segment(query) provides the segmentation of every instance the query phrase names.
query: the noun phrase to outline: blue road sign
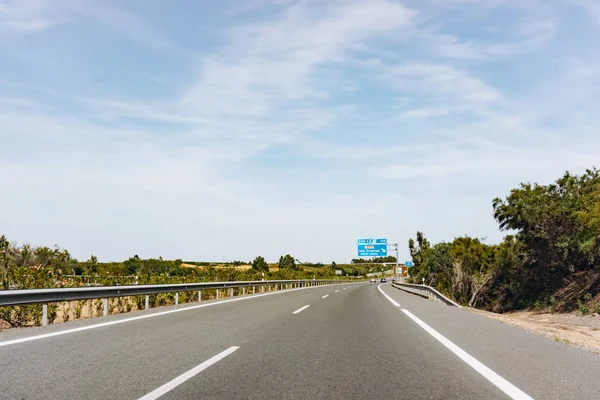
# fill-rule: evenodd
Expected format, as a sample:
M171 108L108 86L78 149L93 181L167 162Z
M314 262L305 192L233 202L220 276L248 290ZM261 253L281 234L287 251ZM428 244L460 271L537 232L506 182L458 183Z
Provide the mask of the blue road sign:
M358 257L378 257L387 256L387 244L358 244Z
M373 239L369 239L371 238L367 239L358 239L358 243L359 245L362 244L371 244L373 241Z
M375 243L378 244L387 244L387 239L375 239Z
M410 267L414 266L413 262L411 261L406 261L405 264L405 266Z

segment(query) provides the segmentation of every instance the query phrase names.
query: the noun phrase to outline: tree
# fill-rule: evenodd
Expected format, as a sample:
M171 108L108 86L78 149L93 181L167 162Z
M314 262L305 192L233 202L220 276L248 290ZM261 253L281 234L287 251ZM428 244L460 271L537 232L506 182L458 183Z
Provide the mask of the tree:
M124 262L125 270L128 275L135 275L136 273L137 272L141 270L143 266L143 262L142 261L138 255L134 255L133 257L125 261Z
M92 255L91 255L89 260L87 262L88 271L92 274L94 274L94 275L98 273L98 260L96 256Z
M8 289L8 281L7 276L8 268L8 264L7 260L9 248L10 243L9 243L4 234L0 238L0 256L2 260L2 285L1 289Z
M296 270L297 266L295 258L290 255L291 254L286 254L285 256L281 256L278 263L278 267L281 269L285 269Z
M530 184L522 184L504 199L497 198L493 200L494 215L502 230L514 230L518 240L523 242L527 249L528 264L523 266L527 270L525 277L526 281L517 295L527 302L550 296L564 284L565 279L576 273L591 274L600 270L600 236L597 231L600 226L600 171L594 168L579 176L567 172L553 184L548 185ZM600 292L600 287L595 287L592 294Z
M411 257L413 261L413 266L411 272L411 280L414 282L420 283L420 280L427 275L427 271L422 268L423 261L424 255L431 246L428 240L427 240L422 232L418 231L416 235L417 239L416 243L411 237L408 242L408 246Z
M331 266L332 269L336 269L337 267L337 263L334 261L332 261Z
M266 272L270 271L268 265L263 256L257 256L252 262L252 269L253 269L257 271L262 271Z
M429 241L427 240L422 232L418 231L416 235L417 237L417 246L415 246L415 241L411 238L408 243L409 251L412 258L414 267L419 268L422 262L424 252L426 252L431 246Z

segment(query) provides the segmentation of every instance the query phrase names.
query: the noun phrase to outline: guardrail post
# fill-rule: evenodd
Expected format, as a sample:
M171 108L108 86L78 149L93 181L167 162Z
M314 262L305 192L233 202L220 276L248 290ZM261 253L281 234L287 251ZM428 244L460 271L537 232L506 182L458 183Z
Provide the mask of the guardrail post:
M232 288L230 288L230 297L234 297L234 289Z
M253 286L252 289L252 294L255 294L256 292L256 286Z
M245 287L242 287L242 295L245 295Z
M175 305L178 305L179 303L179 293L175 293Z
M198 302L201 302L201 295L202 291L200 289L198 292Z
M145 298L145 310L148 310L149 308L149 295L146 295Z
M105 318L108 314L108 298L104 298L103 301L103 316L105 316Z
M216 299L219 299L219 289L216 289Z
M42 320L41 322L42 326L47 326L48 324L48 306L47 304L43 304L42 307Z

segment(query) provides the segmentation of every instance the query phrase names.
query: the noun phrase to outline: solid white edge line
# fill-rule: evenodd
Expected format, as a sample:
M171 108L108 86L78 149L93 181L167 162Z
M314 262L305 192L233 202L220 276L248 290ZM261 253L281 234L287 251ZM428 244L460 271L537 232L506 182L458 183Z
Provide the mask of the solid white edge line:
M163 385L139 399L140 400L155 400L167 393L196 375L234 352L240 348L237 346L233 346L216 355L181 375Z
M485 378L505 393L512 399L519 400L532 400L534 399L506 380L489 368L466 352L442 335L428 325L406 309L402 309L403 312L432 336L436 339Z
M90 325L77 328L67 329L54 332L16 339L4 341L0 341L0 347L18 344L47 338L99 328L155 317L181 312L233 302L253 299L266 296L294 292L292 291L306 290L320 288L332 285L325 285L321 286L312 286L265 293L258 294L219 301L182 308L133 317Z
M297 314L301 312L309 307L310 307L310 305L306 305L293 312L293 314Z
M381 288L382 285L384 285L384 284L380 284L379 286L378 284L378 289L387 299L389 301L395 306L398 307L402 306L401 305L384 292Z
M330 295L328 294L323 296L322 295L322 299L324 299L328 297Z
M335 290L335 293L339 292L339 290Z
M406 309L401 309L405 314L437 340L480 374L514 400L532 400L534 399L506 380L492 370L476 359L439 333ZM395 306L399 307L401 306L381 289L382 283L378 287L379 291Z

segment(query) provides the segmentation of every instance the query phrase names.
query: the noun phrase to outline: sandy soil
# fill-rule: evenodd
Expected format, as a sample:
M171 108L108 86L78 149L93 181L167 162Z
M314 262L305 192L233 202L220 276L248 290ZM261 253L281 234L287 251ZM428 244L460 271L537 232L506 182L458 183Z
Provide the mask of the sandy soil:
M558 314L543 313L534 311L522 311L503 314L497 314L489 312L465 307L469 311L493 318L502 322L516 326L566 344L582 347L595 353L600 354L600 315L596 314L588 316L583 316L576 313Z
M228 267L233 268L237 270L247 270L252 268L252 265L248 264L249 265L241 265L233 267L229 266L221 265L214 265L215 268L224 268ZM203 268L203 266L198 266L190 264L186 264L184 263L180 265L182 266L180 267L187 268Z

